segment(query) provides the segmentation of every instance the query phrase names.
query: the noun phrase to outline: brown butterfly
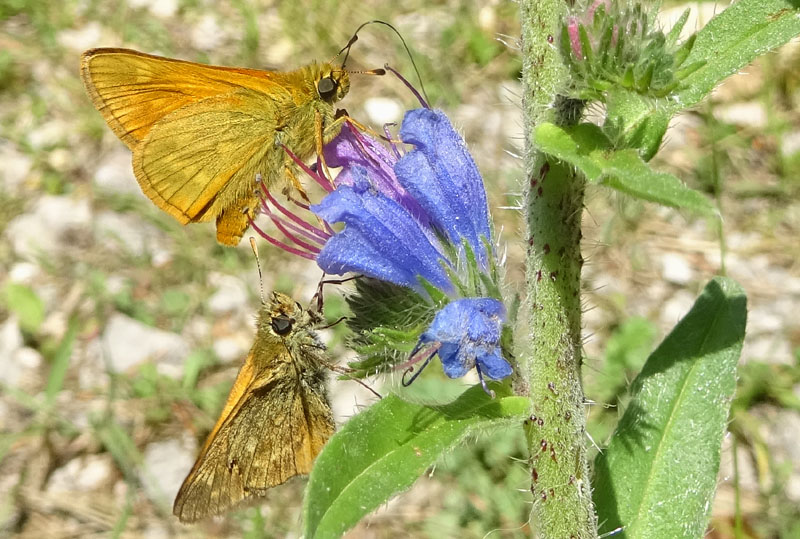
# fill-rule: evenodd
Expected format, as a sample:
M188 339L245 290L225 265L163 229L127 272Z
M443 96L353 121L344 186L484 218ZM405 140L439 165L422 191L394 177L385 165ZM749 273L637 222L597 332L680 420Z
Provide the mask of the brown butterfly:
M81 77L92 102L112 130L133 152L133 169L142 191L160 208L183 224L216 220L217 242L231 246L238 244L258 206L256 174L260 172L269 188L297 189L305 195L293 172L294 163L284 150L283 145L301 159L307 159L338 134L345 117L337 118L334 104L347 94L350 84L348 72L329 63L313 63L293 71L285 72L214 66L155 56L128 49L100 48L86 51L81 58Z
M334 431L334 423L325 385L328 364L324 355L325 349L314 331L322 319L317 312L305 309L285 294L273 292L269 300L263 303L259 313L256 339L236 379L220 417L208 437L192 469L184 481L175 500L173 512L182 522L191 522L222 513L242 501L264 495L267 489L281 484L296 475L309 473L314 460Z

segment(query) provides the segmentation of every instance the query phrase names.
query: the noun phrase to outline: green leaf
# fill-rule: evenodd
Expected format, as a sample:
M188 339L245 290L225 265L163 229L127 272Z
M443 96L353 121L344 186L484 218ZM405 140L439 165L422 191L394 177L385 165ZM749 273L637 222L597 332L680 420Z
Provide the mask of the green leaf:
M720 459L720 449L736 384L736 366L744 338L746 315L746 297L738 284L726 278L715 278L705 288L693 307L649 358L631 387L632 398L607 448L596 458L595 466L594 497L602 534L623 526L626 537L702 537L706 528L715 488Z
M305 537L338 537L354 525L364 516L388 500L392 496L410 487L416 479L443 454L469 433L489 426L519 423L527 414L530 404L529 399L507 395L509 391L499 384L491 384L498 395L495 399L489 398L480 386L472 387L451 403L438 406L427 406L404 401L394 395L388 396L353 418L331 438L316 461L308 482L304 505Z
M58 394L62 389L68 368L73 349L74 343L78 329L78 322L74 319L70 321L67 332L61 341L54 355L50 364L50 370L45 391L45 397L48 408L52 407Z
M666 37L667 42L670 46L676 43L689 17L691 11L688 7L682 14L669 31Z
M8 309L16 314L19 319L19 323L22 330L29 333L35 333L43 321L45 313L44 306L42 301L32 288L18 283L10 283L5 287L4 294L4 298Z
M745 66L758 56L783 44L800 34L800 12L791 0L738 0L713 19L698 33L687 63L706 62L703 66L683 81L676 100L667 106L672 114L695 104L727 77Z
M568 128L559 127L553 124L543 123L535 129L535 141L540 150L574 166L586 175L588 180L602 184L640 199L678 208L683 208L710 215L715 213L714 207L704 196L686 186L676 177L667 173L660 173L650 169L634 149L614 150L611 143L598 126L586 123Z

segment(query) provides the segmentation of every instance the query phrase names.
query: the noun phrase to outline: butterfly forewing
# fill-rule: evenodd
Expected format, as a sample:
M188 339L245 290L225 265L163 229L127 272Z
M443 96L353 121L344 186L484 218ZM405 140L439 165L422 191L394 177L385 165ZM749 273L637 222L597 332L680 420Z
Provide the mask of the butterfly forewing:
M127 49L102 48L89 50L83 53L81 60L81 73L82 79L94 104L112 129L132 150L156 122L172 111L205 98L230 92L238 87L247 87L263 93L287 95L286 89L281 86L278 73L274 72L206 65L151 55Z
M227 94L208 98L174 111L156 123L134 151L133 160L134 171L145 194L159 206L183 223L207 220L243 198L243 206L255 206L257 201L255 175L271 165L268 157L274 154L275 117L266 105L264 95L245 89L239 89Z

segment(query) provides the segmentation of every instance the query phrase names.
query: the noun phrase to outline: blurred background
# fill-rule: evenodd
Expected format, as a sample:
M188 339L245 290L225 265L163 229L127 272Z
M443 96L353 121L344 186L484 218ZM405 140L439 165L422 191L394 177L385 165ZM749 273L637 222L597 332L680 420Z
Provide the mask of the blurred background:
M171 514L171 504L217 414L252 340L259 299L258 272L247 242L235 250L216 245L212 224L181 226L142 196L132 173L129 154L87 99L78 75L80 52L91 47L128 47L151 53L214 64L285 69L333 57L363 21L378 18L395 24L413 49L432 104L446 111L466 139L486 179L497 230L506 245L509 290L519 287L523 277L519 206L521 134L517 4L509 1L377 2L294 1L120 0L0 0L0 491L0 535L27 537L299 536L303 478L271 490L264 503L206 523L183 527ZM733 537L733 519L742 518L746 537L800 537L800 241L800 178L800 50L795 43L766 56L727 81L707 102L675 119L655 163L719 202L723 224L588 188L584 224L585 379L592 440L603 446L624 406L626 388L652 349L689 308L707 279L723 270L745 287L749 303L748 329L709 533L710 537ZM405 493L362 522L349 537L522 537L531 533L527 523L531 502L521 430L487 432L464 441ZM413 97L394 77L353 76L351 92L341 104L356 118L377 128L417 105ZM321 272L311 263L261 243L265 290L278 289L307 304ZM408 59L395 36L380 26L364 28L347 64L353 69L382 67L387 61L415 82ZM369 395L350 381L331 388L339 423L371 401ZM689 29L699 28L722 4L666 5L663 24L692 7ZM419 390L444 393L466 382L441 380L433 363ZM346 360L342 324L324 335L334 358ZM326 316L334 321L347 310L333 286L327 290ZM387 392L394 380L372 381Z

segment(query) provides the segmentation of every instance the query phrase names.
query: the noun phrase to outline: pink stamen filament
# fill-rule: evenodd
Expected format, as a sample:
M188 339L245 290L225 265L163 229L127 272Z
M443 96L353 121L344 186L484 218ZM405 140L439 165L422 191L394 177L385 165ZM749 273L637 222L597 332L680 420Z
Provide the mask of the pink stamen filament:
M398 370L407 369L420 361L429 357L436 353L443 344L440 342L435 342L430 346L424 347L417 351L413 356L403 363L396 365L393 369Z
M320 249L306 242L290 232L288 227L284 225L285 219L281 218L268 210L268 215L278 229L289 239L299 246L304 248L314 253L319 253Z
M430 107L413 85L398 72L387 64L385 64L384 68L392 73L401 80L402 83L406 85L418 100L423 107L430 109Z
M401 157L399 150L393 141L389 127L391 125L397 125L393 123L384 124L384 131L386 138L390 141L390 145L396 158L399 160Z
M274 238L265 232L250 218L250 224L256 232L271 244L290 253L310 260L316 260L316 254L308 253L306 252L291 246L281 241Z
M263 183L260 185L267 200L263 200L263 205L266 211L271 213L266 202L269 201L277 210L296 224L304 229L311 235L315 237L324 244L332 235L332 233L328 233L312 225L287 209L280 202L276 200ZM309 211L308 206L295 202L298 205Z
M322 246L326 243L326 239L321 239L283 217L276 215L272 211L269 212L270 217L273 221L278 220L283 226L306 239Z
M332 192L334 188L331 181L319 173L315 172L294 154L287 146L282 144L282 147L287 154L300 168L320 185L324 189L328 192Z

